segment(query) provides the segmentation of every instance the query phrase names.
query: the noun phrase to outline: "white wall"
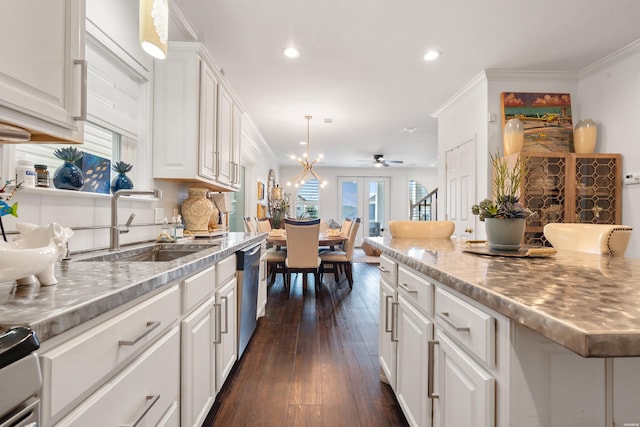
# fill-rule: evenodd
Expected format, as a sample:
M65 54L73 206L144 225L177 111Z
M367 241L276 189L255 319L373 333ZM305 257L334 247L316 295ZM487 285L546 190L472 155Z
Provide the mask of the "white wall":
M314 167L314 169L323 179L328 181L328 185L321 190L319 212L320 218L332 218L340 222L339 211L340 202L338 198L338 177L389 177L391 181L391 188L389 192L390 202L390 220L403 220L409 218L409 180L413 179L419 182L430 191L437 187L437 168L408 168L391 166L382 170L371 168L336 168ZM285 193L294 194L294 189L286 186L286 181L296 175L302 169L292 166L285 166L280 169L280 177L279 185L284 188ZM442 198L438 198L441 204Z
M623 51L618 52L582 73L578 87L579 113L576 119L591 118L596 122L598 131L596 152L622 153L623 174L640 172L640 129L637 125L640 111L640 40ZM640 190L640 185L623 186L622 195L622 223L633 227L634 231L626 255L627 257L640 258Z

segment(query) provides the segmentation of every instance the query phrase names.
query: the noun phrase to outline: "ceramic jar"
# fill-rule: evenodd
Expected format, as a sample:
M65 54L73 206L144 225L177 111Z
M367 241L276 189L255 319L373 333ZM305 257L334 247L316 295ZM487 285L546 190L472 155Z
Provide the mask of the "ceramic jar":
M111 189L112 193L124 189L133 189L133 183L129 177L124 173L118 173L116 177L112 180L111 185Z
M71 162L66 161L56 169L53 176L53 184L58 189L64 189L80 191L84 185L84 175L81 169Z
M212 201L207 198L209 190L205 188L188 188L188 198L182 203L182 217L184 218L186 229L193 232L208 232L209 228L209 221L214 209Z
M503 147L505 156L515 153L519 153L522 149L524 144L524 125L522 121L518 119L509 119L505 125L503 132Z
M575 153L595 153L595 148L597 136L597 130L595 122L591 119L584 119L577 123L574 133L574 149Z

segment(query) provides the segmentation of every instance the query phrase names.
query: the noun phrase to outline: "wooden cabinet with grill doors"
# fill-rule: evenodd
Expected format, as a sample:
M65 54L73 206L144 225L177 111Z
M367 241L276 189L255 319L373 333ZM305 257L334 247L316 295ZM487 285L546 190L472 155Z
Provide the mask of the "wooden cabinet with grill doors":
M521 191L521 201L527 207L538 214L535 217L528 219L524 239L525 244L533 246L550 246L543 235L543 229L546 224L555 222L568 223L621 224L622 159L620 154L607 154L601 153L583 154L559 152L538 152L536 153L521 153L525 159L525 174ZM517 154L508 156L509 164L513 165L517 158Z

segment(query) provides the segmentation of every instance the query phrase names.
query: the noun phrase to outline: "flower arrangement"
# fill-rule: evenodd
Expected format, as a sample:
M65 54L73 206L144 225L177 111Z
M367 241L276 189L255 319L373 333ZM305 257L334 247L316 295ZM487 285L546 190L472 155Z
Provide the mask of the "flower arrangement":
M492 185L495 196L495 200L485 199L477 204L473 205L471 209L473 214L479 216L480 221L483 221L487 218L528 218L536 214L524 206L520 203L518 193L524 178L525 166L525 161L519 154L514 166L510 168L506 159L492 154L491 161L494 170L493 185Z

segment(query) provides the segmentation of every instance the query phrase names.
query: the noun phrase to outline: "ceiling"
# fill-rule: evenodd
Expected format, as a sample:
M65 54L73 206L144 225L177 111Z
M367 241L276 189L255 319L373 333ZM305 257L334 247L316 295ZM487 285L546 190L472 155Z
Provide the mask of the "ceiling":
M307 139L306 115L310 115L310 155L325 154L320 166L359 167L376 154L384 154L387 159L405 161L392 167L435 167L437 163L437 122L430 115L482 71L488 69L536 71L579 71L619 49L640 38L640 0L541 0L526 2L499 0L334 0L312 1L290 0L173 0L196 28L198 39L207 45L254 123L282 165L296 164L286 156L302 154L307 148L298 144ZM292 44L302 51L298 59L287 59L281 51ZM422 57L431 48L442 52L440 59L428 63ZM170 27L170 39L183 40L184 36ZM406 128L416 128L413 133L400 132Z

